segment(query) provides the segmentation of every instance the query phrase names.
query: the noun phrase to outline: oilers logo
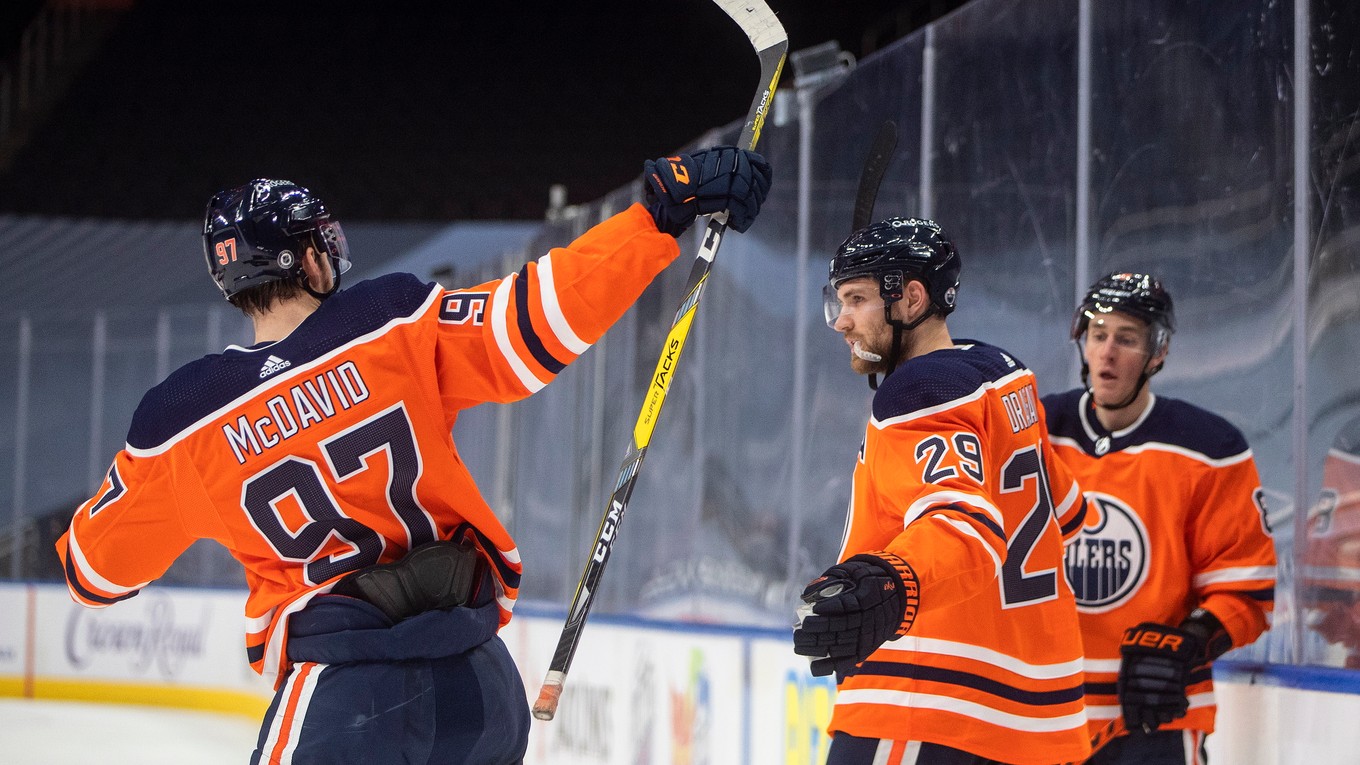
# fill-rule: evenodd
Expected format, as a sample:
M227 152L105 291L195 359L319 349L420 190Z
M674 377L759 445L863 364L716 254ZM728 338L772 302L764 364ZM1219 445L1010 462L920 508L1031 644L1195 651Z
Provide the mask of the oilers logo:
M1079 607L1085 612L1104 612L1119 606L1141 587L1147 576L1149 553L1149 539L1147 531L1138 515L1123 500L1101 493L1091 492L1086 495L1088 502L1088 523L1067 547L1065 558L1066 573Z

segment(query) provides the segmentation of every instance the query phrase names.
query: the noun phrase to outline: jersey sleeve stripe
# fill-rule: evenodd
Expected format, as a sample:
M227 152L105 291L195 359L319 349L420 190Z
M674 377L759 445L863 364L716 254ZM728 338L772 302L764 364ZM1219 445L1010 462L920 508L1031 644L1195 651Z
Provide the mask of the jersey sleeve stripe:
M144 582L128 587L116 584L100 575L90 564L86 558L80 545L74 529L68 535L68 571L72 573L78 573L89 585L102 591L116 600L135 592L147 586L150 582Z
M1087 694L1091 695L1112 696L1117 696L1117 688L1118 684L1117 679L1105 682L1092 682L1088 681L1084 685Z
M1005 534L1003 529L994 522L992 518L982 513L971 511L967 508L957 504L951 504L946 506L934 508L922 517L937 517L945 520L948 516L938 516L934 514L947 510L952 510L963 514L976 521L998 538L998 540L1005 541Z
M542 306L549 325L559 342L570 351L578 356L590 348L590 344L580 339L564 315L557 294L550 255L545 255L538 260L538 271Z
M1258 582L1264 580L1273 581L1276 577L1276 570L1274 566L1248 566L1213 570L1200 573L1194 576L1193 585L1199 589L1214 584L1244 582Z
M1084 671L1088 673L1109 673L1116 674L1120 671L1122 659L1094 659L1088 658L1084 660Z
M547 384L540 380L532 373L513 347L509 336L507 315L511 304L509 296L515 276L511 275L502 279L494 294L492 307L490 307L493 336L500 352L518 379L532 393L536 393Z
M1078 511L1072 514L1072 517L1066 522L1060 525L1060 532L1064 540L1070 541L1070 537L1078 530L1082 527L1086 519L1089 507L1087 501L1082 497Z
M961 520L934 513L930 518L943 522L958 532L976 539L991 558L998 577L1002 572L1002 562L994 549L977 531L976 527Z
M118 596L102 596L85 587L80 580L73 563L73 556L68 554L65 567L65 575L69 590L76 601L91 607L100 608L133 597L138 594L141 590L134 590Z
M272 623L277 609L271 608L266 613L261 616L248 618L247 623L247 630L248 634L263 634Z
M908 507L904 515L903 528L911 524L915 519L940 506L963 504L983 512L991 519L993 529L1004 529L1003 515L995 506L975 495L956 491L940 491L919 498Z
M907 663L875 661L867 661L850 671L851 675L879 675L934 682L965 687L1017 703L1036 706L1068 704L1083 699L1085 686L1079 682L1069 686L1052 690L1038 691L1019 688L988 677L960 670Z
M519 273L519 281L515 288L518 327L522 338L530 353L540 365L555 376L565 368L566 364L553 356L548 350L532 325L529 304L532 282L529 268L527 263Z
M515 566L521 565L521 559L517 547L507 550L503 550L499 548L496 548L498 553L506 559L511 564Z
M1082 672L1084 662L1080 659L1052 664L1032 664L986 647L935 638L927 638L905 635L883 644L879 650L914 652L967 659L995 666L1003 670L1033 680L1053 680L1077 676Z
M1094 705L1088 704L1086 708L1088 719L1096 721L1102 721L1111 720L1122 714L1122 708L1117 705Z
M909 691L869 689L844 689L837 692L836 705L860 704L884 704L929 709L951 713L984 721L995 726L1033 733L1056 732L1086 727L1087 719L1084 711L1053 717L1030 717L997 710L975 702L938 695Z
M1078 501L1085 500L1077 483L1073 482L1069 489L1068 494L1060 501L1055 509L1055 517L1062 518Z

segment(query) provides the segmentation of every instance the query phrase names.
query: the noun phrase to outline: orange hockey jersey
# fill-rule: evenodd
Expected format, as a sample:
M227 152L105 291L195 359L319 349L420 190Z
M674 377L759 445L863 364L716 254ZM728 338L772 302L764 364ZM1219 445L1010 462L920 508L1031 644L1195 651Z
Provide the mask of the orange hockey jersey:
M1146 621L1178 626L1196 606L1203 606L1223 622L1236 648L1254 641L1267 627L1266 616L1273 606L1276 555L1267 529L1259 477L1248 445L1240 432L1222 418L1181 401L1153 396L1145 413L1128 428L1112 433L1100 426L1084 389L1043 398L1056 453L1072 470L1086 494L1090 511L1080 534L1067 548L1066 572L1078 599L1086 655L1087 711L1094 731L1120 714L1116 685L1120 661L1119 647L1124 630ZM1208 666L1192 672L1188 716L1162 728L1212 731L1216 709Z
M861 737L932 742L1018 765L1080 760L1090 751L1082 697L1081 648L1073 594L1061 574L1064 536L1077 533L1086 506L1067 469L1053 458L1031 370L1001 349L978 342L958 341L957 346L910 359L889 375L878 389L856 469L842 560L859 553L886 549L904 558L920 577L920 610L908 634L885 643L840 682L830 729Z
M286 665L286 619L345 574L368 564L392 562L416 545L470 530L492 565L503 624L511 617L522 569L515 543L477 490L450 437L458 412L482 402L513 402L541 389L603 334L634 302L651 280L680 254L674 238L658 232L647 210L635 205L504 279L451 292L400 273L359 283L333 295L284 339L249 348L233 347L183 366L146 395L134 415L125 448L117 455L99 492L76 510L70 529L57 544L73 599L98 608L135 595L198 538L218 540L244 566L248 585L246 649L254 670L275 678Z

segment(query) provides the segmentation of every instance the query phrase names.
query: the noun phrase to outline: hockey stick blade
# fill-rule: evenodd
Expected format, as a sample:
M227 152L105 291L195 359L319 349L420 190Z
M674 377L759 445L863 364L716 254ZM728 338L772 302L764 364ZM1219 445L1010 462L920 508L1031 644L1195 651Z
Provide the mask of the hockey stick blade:
M635 425L631 444L623 462L576 591L547 675L532 709L535 718L548 721L553 718L601 576L608 561L665 398L669 390L708 275L726 229L727 213L718 213L710 217L684 292L686 296L677 310ZM741 27L759 58L761 77L738 142L742 148L754 149L771 105L787 53L788 37L775 15L762 0L712 0Z
M874 140L862 171L853 213L851 232L858 231L871 223L878 192L896 146L898 134L896 122L887 119L881 126Z

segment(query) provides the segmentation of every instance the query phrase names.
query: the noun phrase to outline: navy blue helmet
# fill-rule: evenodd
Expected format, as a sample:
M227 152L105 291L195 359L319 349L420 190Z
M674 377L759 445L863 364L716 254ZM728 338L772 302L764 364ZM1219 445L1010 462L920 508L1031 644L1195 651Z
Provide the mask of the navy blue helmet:
M1129 272L1116 272L1100 278L1090 288L1074 314L1071 336L1076 341L1085 333L1091 320L1102 314L1120 312L1146 322L1149 327L1149 353L1155 356L1166 348L1174 328L1174 309L1171 297L1159 280L1148 274Z
M208 203L203 231L205 257L213 279L228 299L240 291L273 281L297 279L302 273L302 257L308 245L325 250L337 278L350 268L348 246L339 222L332 220L326 205L305 188L284 180L255 179L244 185L215 194Z
M847 280L859 277L876 278L886 307L901 299L905 282L914 279L920 281L926 289L935 312L945 316L954 311L961 268L961 259L954 245L937 223L926 219L893 217L867 226L855 232L841 244L830 263L827 295L829 312L836 289ZM833 307L839 315L839 300Z

